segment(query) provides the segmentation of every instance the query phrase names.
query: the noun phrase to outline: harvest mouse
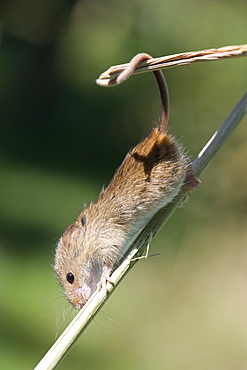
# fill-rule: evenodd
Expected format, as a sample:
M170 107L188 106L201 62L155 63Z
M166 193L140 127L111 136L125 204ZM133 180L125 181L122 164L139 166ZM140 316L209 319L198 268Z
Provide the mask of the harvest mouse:
M159 70L154 72L159 87L161 102L161 110L158 127L153 129L150 134L128 153L106 189L102 190L96 203L92 203L79 213L74 223L67 228L58 243L56 250L54 269L67 298L76 309L82 308L95 290L106 286L107 281L111 281L111 274L117 266L119 259L123 256L131 242L141 231L145 225L157 211L167 205L176 197L185 182L191 190L197 187L199 181L194 176L189 162L179 145L172 136L167 134L167 129L169 105L168 89L162 72ZM115 82L119 83L129 77L139 63L152 57L143 53L135 56L124 71L118 77Z

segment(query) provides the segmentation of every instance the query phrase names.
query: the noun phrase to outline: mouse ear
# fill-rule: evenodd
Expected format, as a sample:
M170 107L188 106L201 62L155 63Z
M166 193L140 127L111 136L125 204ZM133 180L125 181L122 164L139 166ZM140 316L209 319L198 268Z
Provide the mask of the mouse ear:
M86 217L87 216L83 215L81 217L81 222L82 226L85 226L86 224Z
M153 71L159 88L161 103L161 108L159 122L159 131L165 134L167 130L168 119L169 115L169 96L167 84L163 74L161 70ZM140 53L133 57L127 66L115 79L110 81L109 84L113 85L114 84L119 84L123 82L131 76L135 70L138 65L144 61L153 58L149 54L145 53Z

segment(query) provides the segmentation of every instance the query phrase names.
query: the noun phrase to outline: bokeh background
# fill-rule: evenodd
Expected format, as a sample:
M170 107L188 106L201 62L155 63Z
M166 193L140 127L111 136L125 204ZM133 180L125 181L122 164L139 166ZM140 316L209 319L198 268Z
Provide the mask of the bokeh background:
M136 53L145 51L156 57L185 51L247 43L247 2L239 0L152 0L86 0L1 0L0 5L0 114L1 118L0 151L0 256L1 287L0 310L0 369L30 369L34 367L75 314L63 296L52 270L54 250L57 240L84 204L96 199L102 185L106 185L128 150L144 137L156 121L159 113L159 97L152 74L135 76L121 86L109 89L97 86L94 81L110 65L127 62ZM139 262L122 283L97 317L66 357L58 369L182 369L246 369L247 356L247 128L246 117L202 177L202 184L184 207L176 212L152 243L151 253L161 253L161 256ZM244 93L247 86L246 57L187 66L165 70L171 101L170 131L183 143L192 160Z

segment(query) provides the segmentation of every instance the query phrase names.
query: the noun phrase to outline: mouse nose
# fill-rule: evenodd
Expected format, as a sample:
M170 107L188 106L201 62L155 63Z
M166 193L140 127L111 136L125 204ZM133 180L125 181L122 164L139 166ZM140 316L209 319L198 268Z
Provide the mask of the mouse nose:
M86 302L79 302L77 303L73 303L73 307L78 310L82 309Z
M77 309L81 309L85 304L89 298L91 294L90 288L82 286L84 287L79 287L72 292L70 299L70 301L75 308Z

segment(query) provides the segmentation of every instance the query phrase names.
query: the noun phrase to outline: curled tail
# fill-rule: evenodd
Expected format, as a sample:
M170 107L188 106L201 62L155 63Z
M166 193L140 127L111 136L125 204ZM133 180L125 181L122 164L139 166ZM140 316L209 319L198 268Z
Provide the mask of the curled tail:
M169 96L167 84L163 74L161 70L153 72L155 76L159 88L161 103L161 107L159 120L159 124L158 128L160 132L166 134L167 130L168 121L169 115ZM153 58L149 54L143 53L139 53L131 59L126 69L121 72L116 79L115 83L119 84L128 78L129 78L139 64L144 61Z

